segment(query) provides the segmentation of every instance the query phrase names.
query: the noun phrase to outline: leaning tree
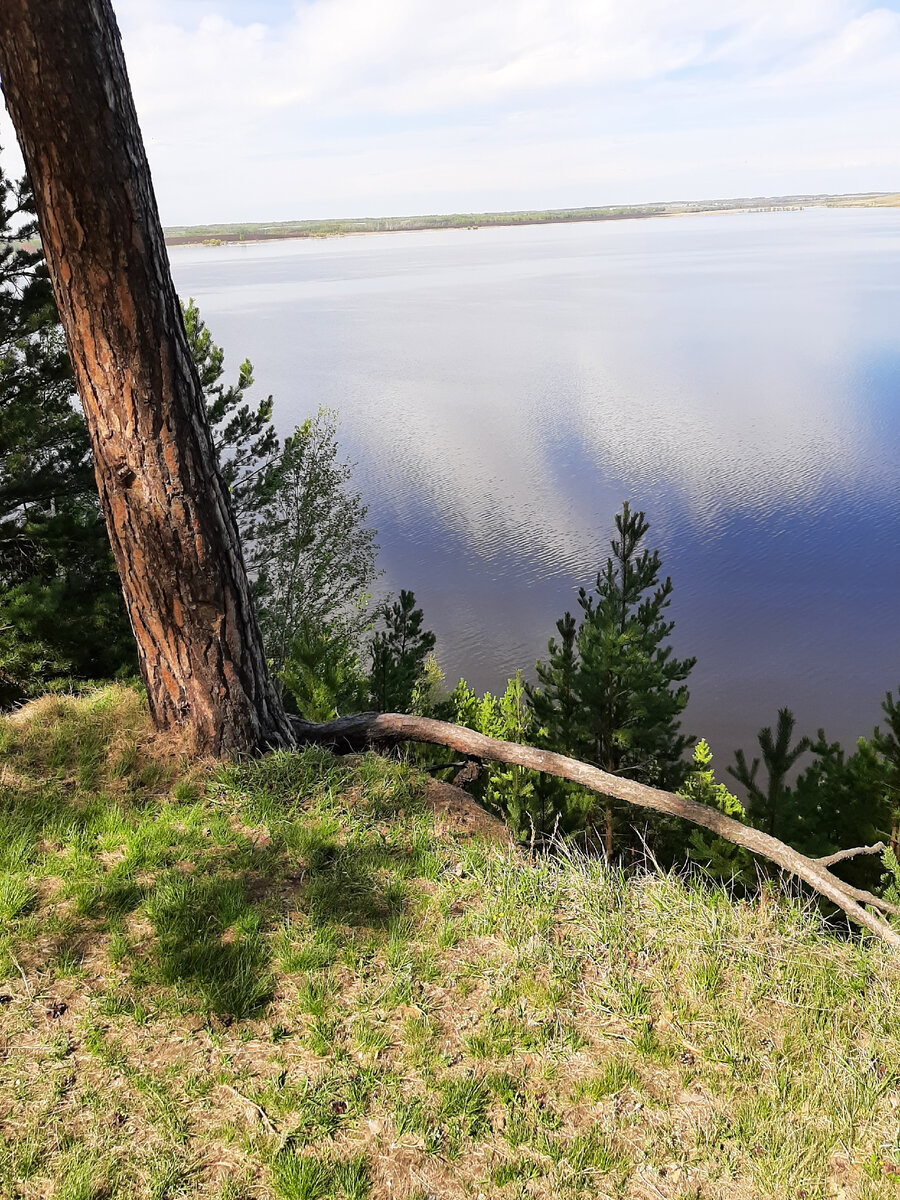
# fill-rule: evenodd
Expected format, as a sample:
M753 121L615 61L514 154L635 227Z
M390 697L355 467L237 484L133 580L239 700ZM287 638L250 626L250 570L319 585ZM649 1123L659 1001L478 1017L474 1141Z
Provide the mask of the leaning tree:
M207 423L200 384L188 349L180 306L173 285L149 171L110 0L4 0L0 8L0 80L34 190L40 231L92 444L97 483L156 727L182 729L197 752L248 751L290 740L290 729L269 678L236 528Z
M199 380L188 349L182 314L173 286L149 172L110 0L1 0L0 5L0 80L34 190L41 235L91 439L97 482L156 727L183 731L195 751L221 754L252 751L305 738L343 748L410 740L445 745L469 756L518 765L570 780L601 794L691 821L782 866L839 906L855 921L899 947L900 935L878 912L900 913L900 908L844 883L828 869L843 859L882 848L863 847L815 860L706 806L614 775L562 755L492 739L454 725L397 714L359 714L322 725L288 722L269 679L233 514L217 463Z

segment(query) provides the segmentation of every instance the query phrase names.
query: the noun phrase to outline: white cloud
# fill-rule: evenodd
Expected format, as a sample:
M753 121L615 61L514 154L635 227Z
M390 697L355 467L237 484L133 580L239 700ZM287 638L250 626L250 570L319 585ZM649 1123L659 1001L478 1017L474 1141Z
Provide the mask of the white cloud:
M201 221L598 203L767 191L867 190L900 186L900 150L893 130L900 115L900 12L858 0L609 0L380 0L310 0L290 6L274 0L120 0L117 11L164 222Z

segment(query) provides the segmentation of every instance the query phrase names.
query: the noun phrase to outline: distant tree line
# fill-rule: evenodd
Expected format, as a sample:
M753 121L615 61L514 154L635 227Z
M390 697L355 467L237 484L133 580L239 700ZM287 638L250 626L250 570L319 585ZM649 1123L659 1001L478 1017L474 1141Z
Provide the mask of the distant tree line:
M502 212L418 215L411 216L332 219L246 224L220 224L205 226L182 226L166 229L166 239L171 244L198 243L217 245L233 241L323 237L357 233L397 232L421 230L566 223L660 216L671 210L686 207L675 205L638 205L552 210L526 210Z

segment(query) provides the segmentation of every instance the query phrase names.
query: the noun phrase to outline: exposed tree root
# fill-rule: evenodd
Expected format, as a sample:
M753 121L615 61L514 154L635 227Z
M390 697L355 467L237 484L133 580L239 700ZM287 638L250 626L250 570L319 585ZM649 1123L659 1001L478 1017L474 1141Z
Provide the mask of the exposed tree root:
M717 809L611 774L580 761L551 752L487 737L464 727L427 718L398 714L360 713L322 724L293 721L298 740L328 745L341 752L409 741L445 746L467 757L516 765L568 780L599 794L691 822L770 861L799 878L846 913L851 920L895 946L900 948L900 932L871 908L897 914L898 907L840 880L828 870L829 865L860 854L877 853L881 847L860 847L820 859L808 858L774 837L723 815Z

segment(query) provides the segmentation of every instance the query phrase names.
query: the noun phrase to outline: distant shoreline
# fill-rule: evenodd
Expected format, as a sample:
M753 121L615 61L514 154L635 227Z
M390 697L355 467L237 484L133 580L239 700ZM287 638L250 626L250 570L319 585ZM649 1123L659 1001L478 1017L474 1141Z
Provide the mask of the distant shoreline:
M233 223L196 226L171 226L164 230L166 243L171 246L188 245L221 245L281 240L337 237L358 234L450 229L478 229L488 227L510 227L526 225L562 224L679 216L795 210L811 207L900 207L900 192L880 192L839 195L808 195L744 198L709 201L673 202L591 208L391 217L334 219L260 223Z

